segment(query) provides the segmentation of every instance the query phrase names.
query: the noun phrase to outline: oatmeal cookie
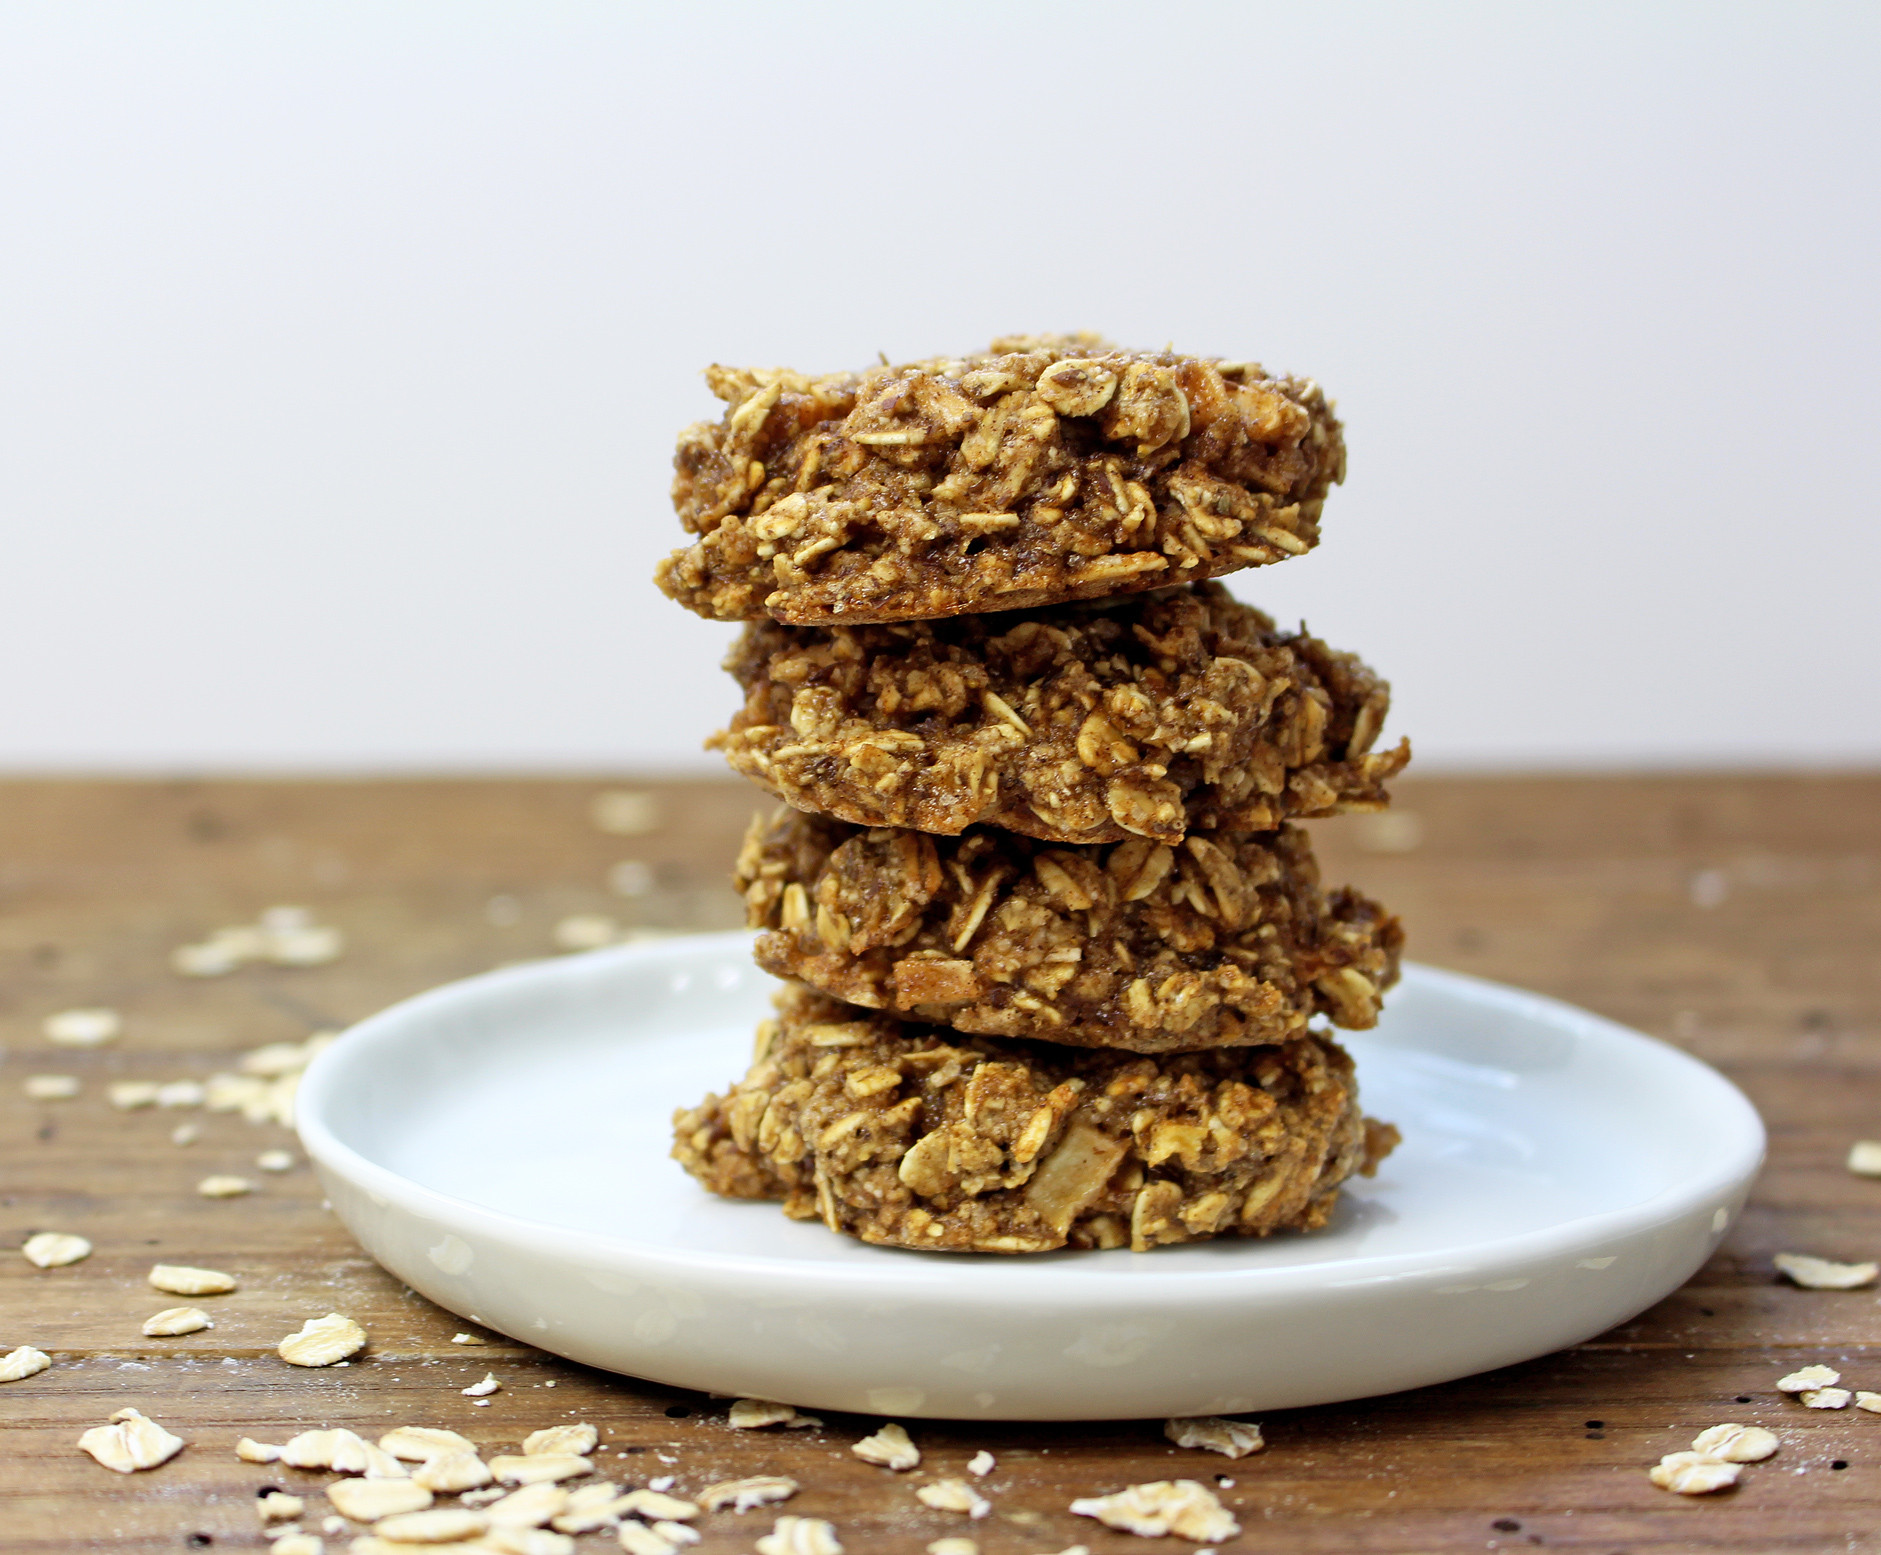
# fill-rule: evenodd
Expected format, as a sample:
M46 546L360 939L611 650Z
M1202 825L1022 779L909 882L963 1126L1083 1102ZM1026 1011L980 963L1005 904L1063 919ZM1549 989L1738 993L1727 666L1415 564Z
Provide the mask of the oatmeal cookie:
M1279 633L1272 620L1211 582L1189 587L1023 612L863 627L792 627L764 621L747 626L725 664L747 694L729 729L713 738L732 766L792 805L863 825L891 825L950 835L982 822L1050 841L1096 843L1137 835L1177 844L1190 826L1258 832L1295 818L1383 807L1385 782L1409 762L1409 746L1371 753L1389 706L1389 686L1359 660L1304 634Z
M1146 1052L1279 1042L1299 1034L1316 1013L1353 1029L1375 1024L1383 990L1397 978L1402 939L1399 921L1351 889L1325 893L1306 832L1291 826L1272 833L1191 833L1177 848L1140 837L1111 845L1053 847L1007 831L975 827L955 839L895 828L866 829L784 808L754 821L737 864L737 885L744 894L760 967L856 1005L902 1012L968 1032Z
M780 1018L760 1027L754 1064L729 1094L675 1114L675 1158L712 1191L732 1197L782 1199L785 1212L874 1243L932 1250L1019 1253L1074 1247L1149 1249L1165 1243L1323 1227L1351 1174L1368 1174L1397 1141L1397 1130L1361 1117L1350 1056L1326 1037L1308 1032L1275 1045L1151 1056L958 1034L856 1009L794 985L779 995Z
M988 354L811 378L785 369L708 369L707 384L730 407L721 422L692 425L680 437L672 496L684 526L700 539L662 563L655 580L668 595L707 618L750 621L766 613L789 624L885 622L1017 609L1198 580L1304 553L1317 542L1324 497L1345 471L1341 428L1320 388L1309 380L1271 377L1256 364L1119 350L1091 335L997 340Z

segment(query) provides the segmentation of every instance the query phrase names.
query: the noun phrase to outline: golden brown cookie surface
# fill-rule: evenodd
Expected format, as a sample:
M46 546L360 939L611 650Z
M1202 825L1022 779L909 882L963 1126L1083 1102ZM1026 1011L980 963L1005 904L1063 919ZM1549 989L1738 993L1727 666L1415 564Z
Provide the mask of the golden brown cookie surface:
M675 456L674 506L696 542L662 562L656 581L667 594L707 618L817 623L907 620L1022 608L1194 581L1304 553L1317 543L1324 497L1345 471L1341 427L1316 383L1269 376L1256 364L1117 350L1093 336L1013 338L980 355L812 377L784 369L710 369L707 383L729 407L722 421L687 428Z
M1207 584L1017 613L862 627L789 627L766 621L746 627L726 664L746 691L746 704L716 741L732 766L793 806L863 825L893 825L952 835L980 822L1063 843L1114 841L1135 834L1174 844L1190 827L1269 831L1285 820L1383 806L1385 782L1409 762L1409 745L1372 753L1389 705L1389 685L1356 658L1303 634L1281 634L1269 617Z
M1369 1172L1396 1142L1396 1130L1361 1117L1350 1058L1332 1041L1311 1033L1277 1045L1154 1057L955 1034L856 1009L793 986L779 996L780 1019L761 1027L756 1061L730 1093L676 1114L674 1156L710 1189L733 1197L782 1199L786 1213L877 1243L937 1251L1034 1252L1069 1246L1151 1248L1168 1243L1324 1226L1348 1177Z
M894 1010L969 1032L1147 1052L1278 1042L1299 1034L1316 1013L1353 1029L1374 1025L1384 990L1397 978L1402 936L1397 920L1356 891L1323 892L1307 835L1296 826L1259 834L1192 833L1176 848L1139 837L1112 845L1054 846L986 827L950 839L902 829L856 827L787 809L753 823L736 870L763 969L859 1006Z

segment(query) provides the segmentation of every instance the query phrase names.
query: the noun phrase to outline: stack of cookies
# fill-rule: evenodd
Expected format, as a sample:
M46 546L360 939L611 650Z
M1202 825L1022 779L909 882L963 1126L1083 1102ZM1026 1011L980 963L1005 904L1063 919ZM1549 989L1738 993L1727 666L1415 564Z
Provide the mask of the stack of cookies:
M1356 658L1275 623L1210 579L1307 552L1345 460L1340 426L1318 386L1243 363L1129 352L1083 336L1001 339L986 354L826 376L714 368L706 376L729 412L681 435L674 498L694 542L661 565L659 586L701 616L747 622L727 664L746 702L713 744L786 806L753 824L737 866L762 967L787 981L743 1080L676 1117L676 1158L716 1193L764 1199L870 1242L933 1250L1007 1252L1161 1244L1323 1226L1347 1177L1370 1171L1397 1134L1360 1113L1351 1060L1318 1023L1370 1027L1399 968L1398 921L1354 890L1325 891L1301 819L1381 807L1409 746L1376 752L1389 687Z

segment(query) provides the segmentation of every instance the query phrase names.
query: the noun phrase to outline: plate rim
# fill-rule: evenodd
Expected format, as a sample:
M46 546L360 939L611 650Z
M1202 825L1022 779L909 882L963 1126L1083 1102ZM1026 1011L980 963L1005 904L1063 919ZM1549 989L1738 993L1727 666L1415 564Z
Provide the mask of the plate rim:
M362 1046L395 1043L408 1023L497 992L669 959L747 954L752 937L746 930L681 936L503 967L444 983L396 1002L352 1025L308 1067L296 1096L296 1128L311 1160L359 1189L431 1224L561 1259L579 1259L601 1267L666 1268L693 1278L744 1282L759 1273L837 1288L846 1300L876 1289L886 1298L932 1292L937 1269L972 1260L976 1298L1025 1307L1108 1307L1125 1291L1133 1298L1167 1303L1190 1293L1213 1302L1232 1284L1249 1300L1290 1300L1309 1290L1322 1293L1445 1275L1487 1261L1515 1265L1626 1240L1690 1213L1706 1201L1726 1205L1761 1168L1768 1144L1763 1122L1745 1094L1722 1072L1670 1043L1549 995L1416 962L1405 962L1405 980L1463 995L1480 1004L1525 1006L1532 1016L1593 1031L1686 1066L1692 1079L1712 1089L1732 1146L1694 1163L1694 1174L1638 1203L1571 1217L1529 1230L1431 1249L1277 1265L1169 1269L1107 1266L1073 1251L1026 1259L881 1247L880 1263L793 1262L772 1254L682 1249L607 1233L546 1225L429 1187L371 1159L338 1137L326 1117L347 1066L362 1061ZM1074 1269L1076 1277L1054 1281L1043 1276Z

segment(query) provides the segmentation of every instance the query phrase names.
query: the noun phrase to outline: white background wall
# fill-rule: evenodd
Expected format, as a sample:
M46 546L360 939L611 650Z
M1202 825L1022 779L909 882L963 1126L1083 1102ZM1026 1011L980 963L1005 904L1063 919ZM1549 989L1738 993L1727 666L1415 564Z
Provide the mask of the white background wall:
M0 766L29 768L542 768L688 764L735 698L714 664L727 635L665 602L647 576L679 534L665 497L672 433L716 408L695 376L712 359L829 368L972 347L998 332L1079 327L1316 374L1341 401L1353 457L1317 554L1238 579L1239 593L1363 652L1391 677L1423 764L1822 763L1881 759L1879 247L1881 12L1871 6L1004 4L138 3L9 0L0 10Z

